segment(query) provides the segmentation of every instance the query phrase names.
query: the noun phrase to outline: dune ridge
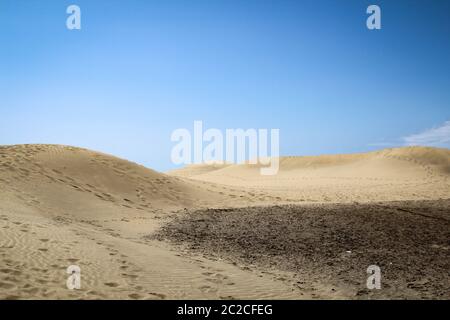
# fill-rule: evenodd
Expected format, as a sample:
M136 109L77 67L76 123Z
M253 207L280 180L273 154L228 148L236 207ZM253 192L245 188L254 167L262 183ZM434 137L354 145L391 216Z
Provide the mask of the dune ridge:
M415 146L411 147L392 148L376 151L364 153L342 154L311 156L284 156L279 158L280 168L281 172L290 170L315 169L330 166L339 166L373 159L400 160L409 162L434 169L441 173L450 173L450 150L443 148L425 147ZM168 173L175 176L183 176L188 177L201 175L219 171L224 171L231 172L240 169L250 169L259 168L259 165L243 163L245 164L195 164L169 171Z
M261 192L267 192L278 199L290 202L304 201L323 202L338 202L390 200L422 200L449 198L450 180L450 150L437 148L423 147L403 147L356 154L309 156L292 156L280 158L280 168L278 174L273 176L263 176L259 174L259 165L244 164L210 167L206 165L191 166L167 172L169 175L188 178L192 180L223 184L228 186L258 189Z

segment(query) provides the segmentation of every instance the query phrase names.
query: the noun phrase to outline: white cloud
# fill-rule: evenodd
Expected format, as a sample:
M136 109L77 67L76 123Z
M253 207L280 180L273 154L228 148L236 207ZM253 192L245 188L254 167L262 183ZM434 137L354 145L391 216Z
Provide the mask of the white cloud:
M430 129L425 130L419 133L413 134L399 138L391 140L372 143L368 144L369 146L374 147L384 147L386 148L391 147L414 146L426 146L439 147L450 148L450 119L441 125Z
M445 123L440 126L429 129L417 134L413 134L402 138L403 144L409 146L420 145L424 146L445 147L450 147L450 121L446 121Z

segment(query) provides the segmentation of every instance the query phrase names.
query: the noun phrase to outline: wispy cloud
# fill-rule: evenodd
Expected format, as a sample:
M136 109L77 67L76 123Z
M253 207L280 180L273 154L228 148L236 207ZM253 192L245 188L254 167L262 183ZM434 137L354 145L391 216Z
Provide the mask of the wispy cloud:
M448 120L442 124L442 125L425 130L419 133L412 134L389 141L385 141L370 143L369 146L374 147L391 147L414 146L426 146L439 147L450 148L450 120Z
M450 121L446 121L445 123L437 127L432 128L424 131L420 133L410 135L402 138L403 144L409 146L420 145L424 146L445 147L450 147Z

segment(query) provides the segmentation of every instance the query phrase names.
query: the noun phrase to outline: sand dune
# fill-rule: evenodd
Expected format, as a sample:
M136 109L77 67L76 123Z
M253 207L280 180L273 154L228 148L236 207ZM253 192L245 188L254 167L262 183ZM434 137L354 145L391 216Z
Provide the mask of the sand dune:
M19 185L22 192L31 189L34 195L38 194L44 197L47 205L55 201L55 205L60 207L65 205L69 208L75 208L69 202L80 202L78 198L87 198L82 203L89 203L93 199L98 199L127 208L132 208L140 210L153 210L159 208L178 208L182 206L190 206L195 202L214 195L194 188L192 184L154 171L133 163L104 154L83 149L63 146L20 146L8 147L0 149L1 165L5 170L2 175L2 180L11 187Z
M358 154L312 156L296 157L280 157L280 169L277 175L271 176L263 176L259 174L259 166L246 164L217 167L210 167L206 165L191 166L169 172L172 176L187 177L193 180L202 181L249 189L253 188L269 194L279 200L294 202L302 201L311 202L339 202L393 200L431 199L448 198L450 194L450 150L446 149L419 147L405 147Z
M269 270L250 265L245 261L230 262L224 257L212 257L207 254L155 239L152 235L173 219L202 209L264 206L268 208L273 205L336 202L359 202L450 198L450 151L445 149L421 148L403 148L356 155L305 157L286 157L281 160L281 168L278 176L268 177L259 176L258 166L242 165L210 166L196 165L174 171L167 175L109 155L74 147L53 145L0 146L0 298L19 299L39 298L88 299L117 298L133 299L222 298L252 299L267 298L353 297L358 288L342 288L311 284L309 289L293 286L289 281L279 280L295 278L289 270ZM82 269L82 290L69 291L66 287L66 268L74 263Z
M110 298L124 298L133 299L250 297L261 298L274 296L287 297L292 296L282 284L250 274L235 266L207 260L201 257L195 258L182 252L173 252L163 243L146 239L147 235L159 227L171 212L222 203L226 197L226 193L219 194L200 183L181 180L108 155L78 148L52 145L21 145L0 147L0 289L0 298L83 298L87 299ZM82 272L82 290L72 292L66 288L66 268L73 264L80 265Z

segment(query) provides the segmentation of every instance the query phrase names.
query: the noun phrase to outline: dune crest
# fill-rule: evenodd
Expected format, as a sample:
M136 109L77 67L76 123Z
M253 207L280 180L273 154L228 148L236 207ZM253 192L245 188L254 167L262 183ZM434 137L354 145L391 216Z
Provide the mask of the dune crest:
M326 202L338 202L392 200L420 200L446 198L450 198L450 150L426 147L403 147L356 154L309 156L292 156L280 158L280 169L277 175L271 176L263 176L259 174L259 165L243 164L236 164L223 167L212 167L205 165L189 166L185 168L169 171L170 175L188 178L194 180L221 184L229 186L245 188L255 188L261 191L268 192L277 198L286 200L290 202L303 201Z
M210 197L215 198L212 194L194 187L191 183L157 172L134 163L105 154L75 147L55 145L21 145L19 146L8 146L0 148L0 168L5 169L0 172L0 183L7 189L19 189L23 193L29 192L32 196L41 198L47 206L53 204L58 208L66 206L68 210L76 208L76 203L90 204L100 200L118 206L140 210L151 210L177 208L185 206L192 206L194 202Z
M389 163L389 160L400 160L413 163L419 166L427 167L435 169L436 173L450 173L450 150L442 148L422 147L405 147L397 148L385 149L378 151L363 153L310 156L290 156L280 157L280 171L308 169L320 169L320 168L341 166L361 162L377 159L382 159ZM259 167L259 165L249 164L226 164L222 165L216 164L212 165L206 164L193 164L185 167L169 171L168 173L175 176L185 176L189 177L221 171L231 172L245 169L250 170Z

